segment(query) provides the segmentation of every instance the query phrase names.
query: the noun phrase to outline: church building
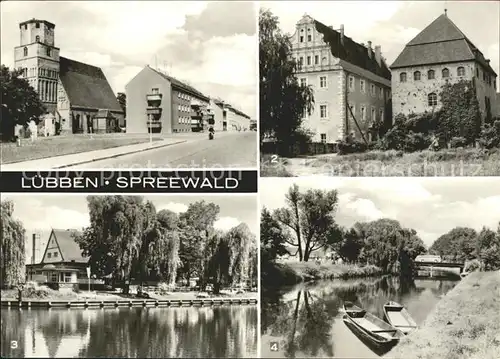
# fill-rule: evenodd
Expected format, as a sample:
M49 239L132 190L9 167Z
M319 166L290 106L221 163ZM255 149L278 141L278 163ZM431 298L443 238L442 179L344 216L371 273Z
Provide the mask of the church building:
M371 40L366 44L358 43L346 36L343 25L337 30L320 22L305 14L296 25L296 31L291 37L292 55L298 65L296 76L302 85L311 85L314 91L315 105L313 114L303 114L305 127L314 132L313 142L336 143L349 137L360 140L375 140L377 136L376 123L389 121L390 115L386 108L391 96L391 74L382 56L381 47L377 45L372 48Z
M38 93L40 98L48 113L53 115L61 133L83 133L116 132L124 121L124 113L118 102L114 93L101 68L66 58L59 55L60 49L55 46L55 25L47 21L32 19L19 24L20 30L20 46L15 47L15 69L23 69L23 76Z
M392 76L392 97L393 115L404 114L430 112L440 107L440 93L442 86L446 83L453 83L463 80L471 81L475 89L483 120L494 115L496 99L496 85L497 75L490 64L490 60L486 59L483 54L451 20L447 15L445 11L406 45L404 49L391 66Z

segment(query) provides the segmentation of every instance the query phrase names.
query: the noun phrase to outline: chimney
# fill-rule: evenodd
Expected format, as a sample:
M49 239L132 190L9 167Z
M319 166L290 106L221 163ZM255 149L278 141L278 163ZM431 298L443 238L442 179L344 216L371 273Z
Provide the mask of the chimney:
M382 60L381 51L381 47L380 45L376 45L375 48L375 58L380 67L381 65L382 67Z
M368 48L368 55L370 59L373 57L372 46L372 42L370 41L366 42L368 43L367 50Z
M340 34L341 44L344 45L344 24L341 24L340 27Z

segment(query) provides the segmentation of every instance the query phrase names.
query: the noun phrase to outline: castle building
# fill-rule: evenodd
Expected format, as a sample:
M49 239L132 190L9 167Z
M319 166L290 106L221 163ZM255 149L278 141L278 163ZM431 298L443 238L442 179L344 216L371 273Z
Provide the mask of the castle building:
M113 132L124 120L124 114L102 70L97 67L60 56L60 49L55 46L55 25L47 21L32 19L19 24L20 32L20 46L15 47L14 63L15 68L23 70L23 76L37 92L48 113L52 114L59 125L61 133Z
M494 113L496 98L496 81L497 75L490 65L490 60L486 59L482 53L451 20L445 12L436 19L407 44L404 49L391 66L393 100L392 98L393 115L415 113L430 112L441 107L439 94L444 83L455 83L461 80L470 80L475 88L483 120Z
M311 85L314 91L315 107L311 115L304 113L304 126L314 132L313 142L334 143L344 140L349 136L361 140L373 140L378 136L376 123L390 121L390 114L386 107L391 97L391 74L382 56L380 45L373 47L370 41L366 46L358 43L346 36L343 24L338 31L320 22L305 14L296 25L296 30L291 39L292 45L292 56L299 63L296 75L302 85Z
M190 85L147 65L126 85L127 113L126 133L146 133L150 132L167 134L171 133L194 132L206 130L209 125L213 126L216 131L229 131L249 128L250 117L221 100L210 98Z

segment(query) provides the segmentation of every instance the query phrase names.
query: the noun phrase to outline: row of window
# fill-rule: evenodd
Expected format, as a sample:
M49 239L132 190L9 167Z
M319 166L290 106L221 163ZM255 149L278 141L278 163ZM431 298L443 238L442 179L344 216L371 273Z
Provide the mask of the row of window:
M190 106L180 105L178 105L178 111L183 112L191 112L191 110Z
M19 68L19 70L22 70L22 76L27 77L35 77L35 76L51 78L56 79L58 79L59 74L58 71L42 68L29 68L31 69L25 68ZM28 76L28 72L29 72L29 76Z
M50 258L55 257L53 258L58 258L58 254L60 254L56 251L57 252L53 252L53 254L50 252L47 253L47 258Z
M483 71L483 81L491 86L492 82L496 90L496 83L492 80L492 76ZM464 77L466 74L466 68L461 66L457 68L457 77ZM413 81L420 81L422 77L422 73L419 71L415 71L413 74ZM436 78L435 71L431 69L427 71L427 79L431 80ZM448 68L444 68L441 72L442 78L450 78L450 71ZM407 82L407 72L400 72L400 82ZM479 68L476 68L476 77L479 78L480 74Z
M466 73L464 67L458 67L457 70L457 76L460 77L464 77ZM420 71L416 71L413 73L413 77L414 81L420 81L422 75ZM450 73L449 69L445 68L441 71L442 77L443 78L448 78L450 77ZM427 79L435 79L435 71L431 69L427 71ZM400 82L406 82L407 80L407 74L406 72L402 72L401 74L400 72Z
M299 42L303 43L306 38L308 42L311 42L312 40L312 30L313 29L309 28L307 30L307 37L304 36L304 29L301 29L300 31Z
M183 124L190 124L191 122L191 117L186 117L182 116L184 117L179 117L178 119L178 123Z
M381 87L377 86L374 84L370 84L370 93L372 97L377 97L377 92L378 94L379 99L383 100L384 96L384 89ZM356 89L356 80L354 76L350 75L348 79L348 88L350 92L354 92ZM366 85L367 81L363 79L359 79L360 86L360 90L362 93L366 93ZM389 98L389 93L387 95Z
M46 55L50 57L52 53L51 50L52 50L51 47L47 47L45 48L46 52ZM26 57L27 57L29 52L27 47L24 47L23 50L23 56ZM36 42L40 42L39 36L36 36Z
M177 94L178 96L177 97L181 99L188 100L186 101L191 101L192 99L192 97L186 94L179 92Z
M319 109L320 119L329 119L329 109L327 104L320 104ZM367 116L367 105L360 105L360 119L365 120L366 122ZM371 106L371 111L371 118L370 116L371 121L375 121L377 117L376 118L377 112L376 107ZM356 105L350 105L350 111L349 115L352 116L352 115L356 116ZM384 119L384 109L380 108L378 112L380 121ZM304 113L304 117L306 117L308 113Z
M303 68L304 64L304 57L302 56L300 56L298 61L297 64L299 70L301 70ZM306 65L309 66L313 65L313 57L311 56L306 56ZM319 59L319 55L314 55L314 65L318 65L320 64ZM327 62L327 57L323 57L322 59L322 63L324 66ZM295 57L294 60L296 60Z

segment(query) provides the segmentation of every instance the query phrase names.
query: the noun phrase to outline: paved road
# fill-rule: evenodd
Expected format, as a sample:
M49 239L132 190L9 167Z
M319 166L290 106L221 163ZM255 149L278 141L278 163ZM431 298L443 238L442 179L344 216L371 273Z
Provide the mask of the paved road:
M246 132L221 134L213 140L208 140L208 136L198 137L194 139L187 137L187 142L166 147L94 162L90 163L78 165L64 169L105 169L158 168L167 169L190 168L228 168L257 167L257 132L251 131Z

